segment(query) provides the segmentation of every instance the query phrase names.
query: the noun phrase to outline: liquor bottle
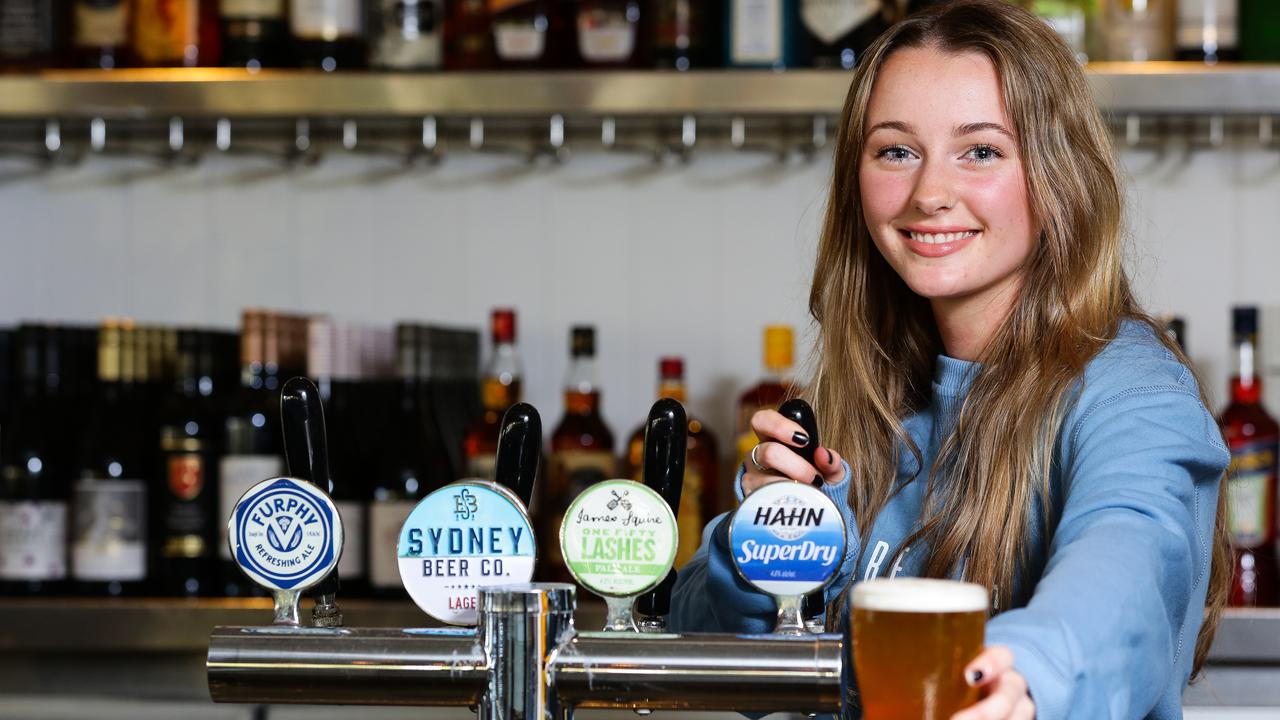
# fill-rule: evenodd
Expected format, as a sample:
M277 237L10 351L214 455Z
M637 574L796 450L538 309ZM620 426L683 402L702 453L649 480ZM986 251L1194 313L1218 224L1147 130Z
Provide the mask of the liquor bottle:
M578 326L571 330L571 357L564 388L565 413L552 435L547 480L540 484L540 497L533 514L541 543L540 554L545 560L538 565L542 581L569 582L571 578L565 565L557 540L563 517L569 505L581 491L598 482L615 477L614 438L600 414L601 393L595 363L595 332L592 326Z
M1262 384L1258 374L1257 343L1258 317L1257 307L1235 307L1233 311L1233 337L1237 369L1231 380L1231 400L1220 416L1219 422L1231 453L1231 462L1227 478L1227 507L1234 561L1233 579L1229 602L1233 606L1271 606L1277 603L1280 577L1275 548L1275 508L1277 484L1277 457L1280 427L1261 405Z
M1029 8L1043 19L1063 40L1072 51L1079 63L1086 63L1089 58L1086 46L1086 33L1088 25L1088 15L1092 5L1087 0L1031 0Z
M187 67L218 65L220 50L217 9L213 2L198 0L132 0L132 25L131 44L133 57L139 65L149 67Z
M765 375L759 382L741 395L738 402L735 425L736 454L740 464L758 441L751 427L751 418L756 412L766 409L776 409L794 390L788 377L794 362L794 340L792 327L778 325L765 327L763 337L763 358ZM727 507L732 499L725 497L722 506Z
M108 70L126 66L128 49L131 5L129 0L72 0L72 61L76 66Z
M499 66L510 69L552 68L564 66L572 28L563 6L556 0L489 0L489 9L492 19L495 52Z
M867 48L891 24L890 7L880 0L800 0L800 16L807 34L810 65L819 68L852 69Z
M363 68L366 63L366 48L361 4L360 0L290 0L290 25L297 63L304 68L317 68L326 72Z
M1171 338L1182 351L1185 355L1187 351L1186 338L1186 326L1185 321L1182 317L1176 316L1169 316L1165 323L1165 330Z
M1179 0L1176 45L1176 56L1178 60L1194 61L1212 64L1222 61L1234 61L1240 59L1238 30L1239 0Z
M227 520L218 516L218 460L221 444L219 421L226 376L221 367L228 361L221 357L228 333L188 330L177 334L176 379L171 393L163 400L158 431L159 455L152 492L155 559L155 591L161 595L193 597L216 595L215 562L219 528Z
M642 31L642 22L648 23L651 19L643 16L640 0L578 0L576 11L576 31L579 62L585 67L594 69L637 67L647 64L648 53L647 42L649 34Z
M223 41L223 65L230 67L243 67L251 70L286 66L289 62L289 32L285 17L285 0L221 0L219 8Z
M655 68L681 71L719 67L723 64L724 50L722 43L722 7L720 3L697 0L655 0L652 11L653 21L650 25L653 37L651 42Z
M444 63L447 70L480 70L493 68L496 64L492 23L487 0L454 0L446 4L447 17L444 25L446 50Z
M680 567L692 557L699 547L703 528L718 512L719 496L717 461L718 456L715 438L702 422L690 415L688 421L688 432L684 481L677 515L679 532L679 538L675 566ZM659 360L658 398L671 398L683 404L688 403L684 376L684 360L678 357L664 357ZM646 427L642 424L632 434L628 443L625 475L639 482L643 482L643 468L645 433Z
M768 68L779 70L796 66L801 58L803 41L798 10L798 0L727 0L726 15L727 37L726 66L738 68Z
M481 397L483 412L467 429L463 443L465 475L494 481L497 445L503 415L509 407L521 400L521 363L515 346L516 332L515 310L506 308L492 310L491 323L492 352L481 385Z
M1140 62L1174 59L1173 29L1176 8L1174 0L1147 0L1143 2L1131 2L1127 0L1106 0L1102 16L1102 43L1107 60Z
M372 19L370 30L370 64L376 68L392 70L438 70L442 67L444 48L444 0L374 0Z
M63 2L51 2L47 0L0 0L0 69L33 70L58 66L62 62L67 38L67 5Z
M1240 0L1240 45L1242 60L1248 62L1280 62L1280 4L1270 0Z
M84 441L78 475L72 495L73 517L71 543L72 576L81 595L140 595L147 578L147 489L141 452L139 383L133 383L121 370L132 363L137 371L136 342L140 333L127 325L109 319L100 328L98 355L98 396Z
M257 585L247 580L231 556L226 534L226 522L242 495L256 483L283 474L283 450L279 427L279 318L273 313L246 309L242 314L241 341L241 384L223 427L223 452L218 465L219 495L217 520L220 534L218 544L224 596L263 595Z
M62 371L59 330L36 325L22 325L16 340L16 394L13 413L4 438L4 464L0 479L0 595L55 595L66 591L69 470L65 461L68 448L58 440L66 437L59 424L64 414L58 394L59 377Z

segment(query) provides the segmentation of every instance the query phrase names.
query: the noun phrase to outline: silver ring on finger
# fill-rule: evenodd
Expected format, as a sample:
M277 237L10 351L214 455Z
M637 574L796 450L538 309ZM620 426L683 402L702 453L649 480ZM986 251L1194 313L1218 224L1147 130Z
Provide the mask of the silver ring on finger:
M764 443L757 443L752 449L749 454L752 465L759 471L765 473L771 472L772 469L760 462L757 456L757 452Z

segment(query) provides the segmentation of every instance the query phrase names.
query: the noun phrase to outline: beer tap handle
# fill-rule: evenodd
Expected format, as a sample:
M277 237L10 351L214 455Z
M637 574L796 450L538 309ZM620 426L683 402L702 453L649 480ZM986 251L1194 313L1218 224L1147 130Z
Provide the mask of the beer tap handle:
M644 459L643 464L644 484L660 493L674 514L678 515L683 484L687 445L688 421L683 406L671 398L662 398L652 407L646 426ZM661 631L665 629L663 617L669 614L671 593L677 578L677 571L673 568L656 588L639 596L635 607L642 617L640 625L642 630Z
M295 377L286 382L281 390L281 421L287 469L290 476L310 482L329 494L333 492L333 485L329 470L326 435L322 403L318 388L306 377ZM342 614L336 603L336 597L340 584L337 568L307 593L317 602L313 611L313 624L328 627L342 625Z
M794 398L784 402L779 408L779 413L800 425L809 438L809 442L804 447L791 449L812 465L815 464L816 451L820 444L820 438L815 414L811 406L804 399ZM814 619L823 612L823 594L820 590L805 595L802 604L802 615L806 621ZM821 487L821 481L814 481L814 487Z
M505 412L501 422L496 461L495 477L498 483L515 492L527 509L531 502L540 461L542 434L542 426L539 414L533 406L526 403L516 403Z

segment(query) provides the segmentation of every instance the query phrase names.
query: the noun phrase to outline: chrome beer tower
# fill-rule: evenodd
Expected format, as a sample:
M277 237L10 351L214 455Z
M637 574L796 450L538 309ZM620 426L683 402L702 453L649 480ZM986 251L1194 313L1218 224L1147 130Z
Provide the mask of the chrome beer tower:
M206 661L210 694L215 702L433 706L471 706L483 720L568 720L576 708L831 713L840 711L843 696L844 640L840 634L669 634L661 632L658 616L667 613L674 571L659 586L639 596L638 609L647 632L579 632L574 624L575 586L529 583L480 589L477 628L421 629L274 626L214 628ZM536 468L540 430L534 408L521 404L504 417L499 449L499 481L517 493L527 505ZM653 488L669 500L678 496L682 473L648 466L652 462L683 470L685 415L677 403L662 400L654 408L646 434L646 480L662 478L663 487ZM323 452L324 437L313 422L306 446ZM329 591L333 586L322 581L316 589Z

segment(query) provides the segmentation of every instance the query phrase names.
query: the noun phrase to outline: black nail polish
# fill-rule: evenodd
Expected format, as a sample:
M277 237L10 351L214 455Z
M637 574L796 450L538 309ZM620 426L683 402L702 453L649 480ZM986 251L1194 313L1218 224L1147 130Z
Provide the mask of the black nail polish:
M981 682L984 677L984 673L980 670L973 670L970 675L970 684L975 685Z
M823 485L824 481L821 475L815 475L812 483L814 487L820 487Z
M809 442L809 437L805 433L799 432L795 432L792 437L792 440L794 444L800 447L806 446Z
M828 464L834 464L834 457L832 451L829 449L827 449L826 452L828 460Z

